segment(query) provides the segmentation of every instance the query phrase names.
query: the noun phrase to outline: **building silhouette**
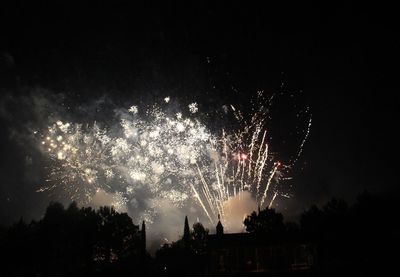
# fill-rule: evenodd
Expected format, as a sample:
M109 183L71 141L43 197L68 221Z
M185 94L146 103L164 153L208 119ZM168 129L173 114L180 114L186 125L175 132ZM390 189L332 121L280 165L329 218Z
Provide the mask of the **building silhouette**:
M283 273L299 272L310 273L315 269L317 253L315 244L307 241L299 234L289 234L285 233L273 235L252 233L224 233L224 228L218 215L218 222L216 226L216 233L207 236L206 245L206 254L208 259L207 266L208 275L229 274L266 273L280 274Z

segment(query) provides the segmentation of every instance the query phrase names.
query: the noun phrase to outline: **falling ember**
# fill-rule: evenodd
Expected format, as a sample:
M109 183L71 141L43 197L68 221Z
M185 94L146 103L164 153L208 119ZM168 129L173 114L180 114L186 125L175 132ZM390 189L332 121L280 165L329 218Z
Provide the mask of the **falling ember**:
M37 132L40 146L52 162L48 178L48 184L38 191L47 191L61 186L71 199L88 204L99 190L112 194L116 207L122 210L126 203L135 203L136 192L145 190L154 199L166 199L178 207L189 205L196 205L212 223L219 213L224 221L232 210L226 205L233 196L239 202L244 194L254 198L260 206L271 206L278 197L288 195L278 184L288 179L287 174L300 156L311 127L311 118L305 135L293 161L280 162L275 159L278 155L271 153L266 128L270 99L260 99L251 120L246 121L241 111L232 105L230 111L238 122L238 128L234 130L221 130L213 133L196 115L200 109L195 101L187 106L190 116L185 116L185 112L178 112L171 115L155 104L145 107L131 106L121 112L118 126L112 128L100 127L97 123L85 124L63 121L59 120L49 126L45 132ZM150 222L155 215L150 209L144 212ZM170 97L165 97L163 103L170 104Z

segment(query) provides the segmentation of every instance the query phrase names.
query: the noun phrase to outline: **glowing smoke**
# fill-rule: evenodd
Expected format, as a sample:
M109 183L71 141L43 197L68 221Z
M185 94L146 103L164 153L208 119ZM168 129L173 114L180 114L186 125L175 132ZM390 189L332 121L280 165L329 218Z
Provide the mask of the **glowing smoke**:
M243 223L245 216L249 214L253 211L257 210L257 203L249 191L244 191L239 194L235 196L230 198L223 203L224 209L227 211L222 223L227 230L232 233L245 231L245 227L244 227Z

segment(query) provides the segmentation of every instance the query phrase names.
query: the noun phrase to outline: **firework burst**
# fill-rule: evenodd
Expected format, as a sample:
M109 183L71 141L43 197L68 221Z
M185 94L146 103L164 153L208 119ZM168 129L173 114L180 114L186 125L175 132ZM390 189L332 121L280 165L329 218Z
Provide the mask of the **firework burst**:
M180 111L172 115L155 104L148 107L132 106L120 111L118 130L102 127L95 123L88 125L71 122L57 121L49 126L46 131L37 133L41 141L41 148L52 161L47 182L39 191L51 190L59 186L74 200L87 204L97 191L113 192L116 200L115 205L120 208L134 199L138 191L145 190L156 199L166 199L178 207L182 207L192 201L196 202L212 223L219 213L223 219L228 212L223 204L232 197L238 196L244 191L249 191L261 206L271 206L276 197L282 194L279 184L287 175L300 156L311 127L311 116L304 138L294 159L286 164L278 160L270 150L266 125L269 110L273 97L266 99L259 93L254 114L248 117L232 105L224 107L224 111L233 115L239 127L234 130L223 128L214 133L200 120L198 103L193 102L187 106L187 111ZM142 215L150 222L154 216L152 208L157 207L157 200ZM167 96L164 100L164 105L170 104L171 98Z

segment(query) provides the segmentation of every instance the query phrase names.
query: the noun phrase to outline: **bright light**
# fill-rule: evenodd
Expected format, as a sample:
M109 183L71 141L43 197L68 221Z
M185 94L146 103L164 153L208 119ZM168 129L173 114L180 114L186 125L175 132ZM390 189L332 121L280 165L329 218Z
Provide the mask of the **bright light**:
M161 105L154 103L144 107L133 106L120 110L116 114L119 125L108 128L101 125L76 122L55 121L42 132L38 132L38 143L53 162L48 175L48 185L40 190L44 191L61 185L72 199L85 203L89 202L98 190L117 195L120 203L137 202L135 198L144 191L150 196L143 216L149 221L156 216L155 211L162 200L166 200L177 207L197 206L212 223L217 215L225 216L229 211L224 209L223 203L245 191L252 192L259 205L271 205L275 198L287 194L278 183L286 179L290 166L281 166L278 153L270 153L266 129L266 122L268 107L261 100L250 122L245 121L239 108L231 106L229 111L239 127L233 130L224 129L213 131L202 121L203 115L197 116L199 109L197 102L193 102L185 107L190 112L178 111L168 112L163 110ZM167 103L171 100L167 97L163 100ZM140 107L141 113L137 114Z

